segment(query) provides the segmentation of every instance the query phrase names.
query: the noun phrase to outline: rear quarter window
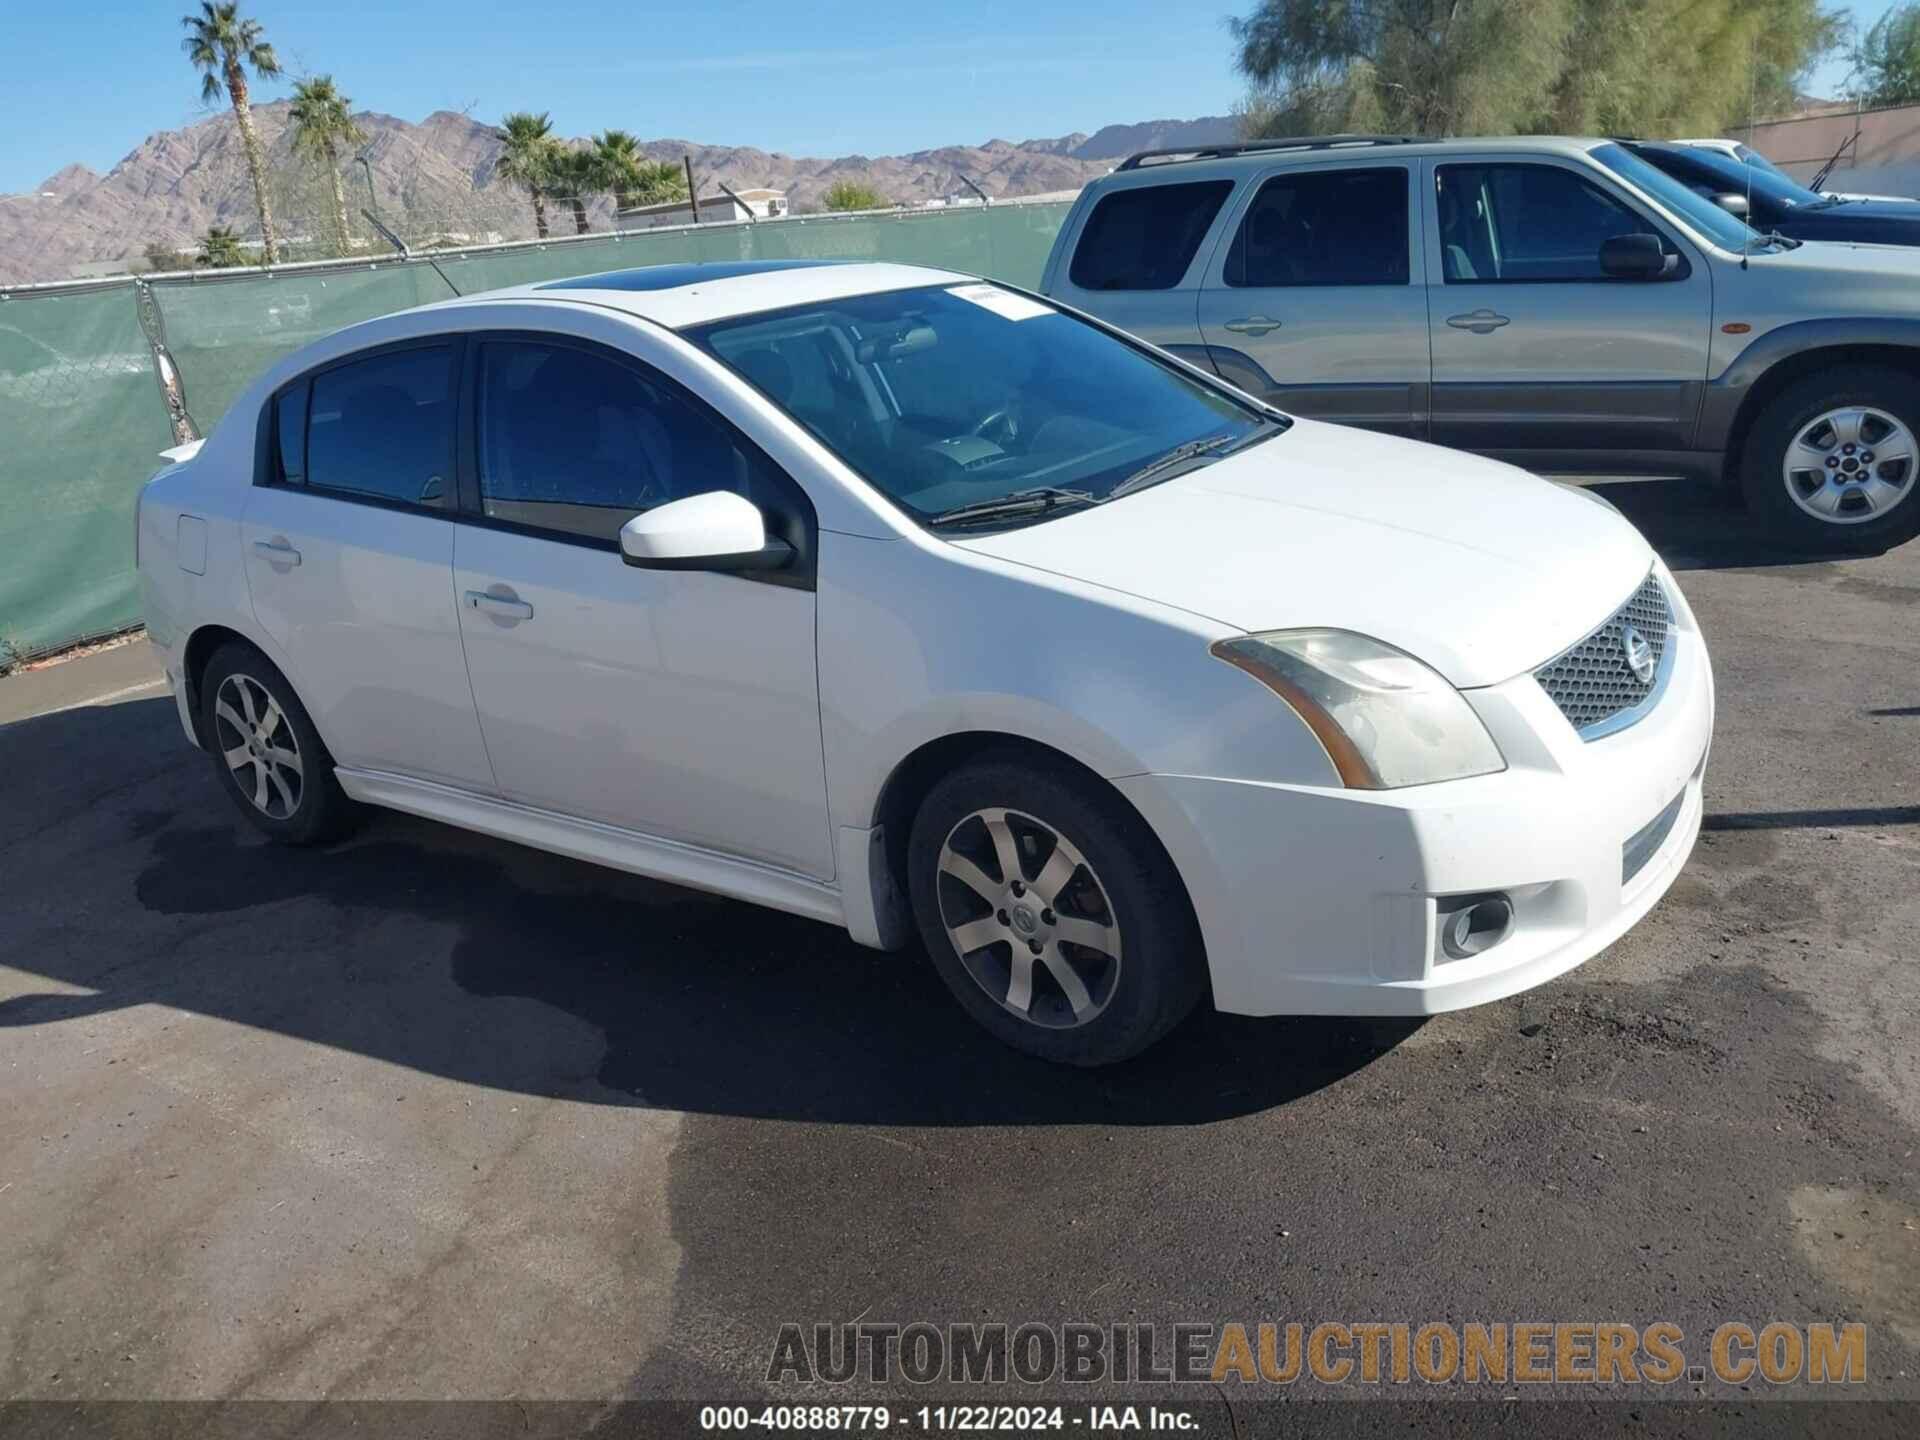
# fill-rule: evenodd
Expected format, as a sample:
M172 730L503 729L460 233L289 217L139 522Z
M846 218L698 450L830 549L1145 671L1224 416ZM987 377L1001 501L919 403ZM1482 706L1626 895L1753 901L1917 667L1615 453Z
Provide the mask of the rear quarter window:
M1073 286L1088 291L1160 290L1174 288L1184 276L1210 226L1233 187L1233 180L1222 179L1127 188L1112 192L1098 200L1081 233L1069 273Z

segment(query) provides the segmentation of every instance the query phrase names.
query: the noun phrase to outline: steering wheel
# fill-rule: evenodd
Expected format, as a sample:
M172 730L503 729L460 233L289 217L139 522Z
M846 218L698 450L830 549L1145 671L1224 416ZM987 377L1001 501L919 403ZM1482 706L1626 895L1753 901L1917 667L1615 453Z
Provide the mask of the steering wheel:
M988 438L991 431L998 427L1003 427L1002 441L1010 442L1019 436L1019 423L1012 405L995 408L972 427L970 433L975 437Z

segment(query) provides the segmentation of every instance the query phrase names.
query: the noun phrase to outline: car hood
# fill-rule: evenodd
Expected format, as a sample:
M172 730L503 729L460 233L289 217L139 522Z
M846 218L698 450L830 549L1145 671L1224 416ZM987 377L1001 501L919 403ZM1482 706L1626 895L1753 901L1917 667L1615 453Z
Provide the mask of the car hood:
M1250 449L1122 499L1024 528L956 542L966 549L1164 603L1246 631L1325 626L1363 633L1414 654L1462 689L1498 683L1552 658L1599 626L1645 578L1654 556L1636 529L1611 508L1513 467L1459 452L1312 421L1296 420L1290 430Z
M1920 207L1892 202L1852 201L1827 208L1796 209L1782 216L1772 227L1789 236L1813 240L1887 244L1909 246L1920 245ZM1763 221L1758 228L1767 229L1768 225Z

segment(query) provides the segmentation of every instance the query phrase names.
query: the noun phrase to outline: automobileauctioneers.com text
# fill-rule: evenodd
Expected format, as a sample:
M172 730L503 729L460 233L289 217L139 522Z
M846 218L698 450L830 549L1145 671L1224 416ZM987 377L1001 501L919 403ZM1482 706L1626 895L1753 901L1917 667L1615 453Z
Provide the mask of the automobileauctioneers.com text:
M1131 1383L1291 1385L1305 1380L1325 1385L1518 1384L1666 1385L1681 1381L1783 1386L1863 1383L1866 1379L1866 1331L1861 1323L1728 1322L1693 1338L1676 1322L1631 1323L1586 1320L1466 1323L1349 1321L1200 1324L887 1324L870 1322L782 1326L766 1368L769 1383L1059 1383Z

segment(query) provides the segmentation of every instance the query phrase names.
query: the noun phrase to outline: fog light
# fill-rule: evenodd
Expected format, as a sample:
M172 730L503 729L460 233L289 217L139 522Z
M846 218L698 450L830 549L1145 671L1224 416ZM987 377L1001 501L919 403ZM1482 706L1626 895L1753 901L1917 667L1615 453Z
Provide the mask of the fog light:
M1457 960L1484 953L1505 938L1512 928L1513 906L1506 895L1489 895L1458 897L1449 902L1443 902L1439 919L1441 948L1448 958Z

